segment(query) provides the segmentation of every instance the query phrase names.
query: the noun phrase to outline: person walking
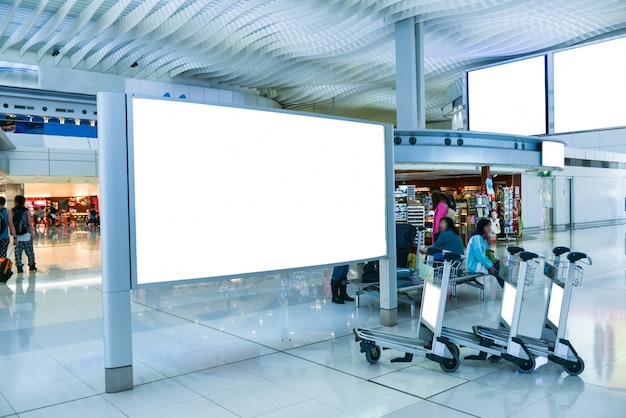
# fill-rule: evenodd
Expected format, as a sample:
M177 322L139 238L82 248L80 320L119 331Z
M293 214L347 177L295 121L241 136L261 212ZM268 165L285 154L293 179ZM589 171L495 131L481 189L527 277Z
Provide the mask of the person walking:
M24 272L24 265L22 260L23 252L26 252L29 265L29 271L33 272L37 271L33 246L34 234L34 230L31 213L25 205L25 198L21 195L17 195L14 200L15 206L12 210L12 221L15 231L14 240L15 238L15 253L17 270L19 274Z
M351 297L347 294L347 284L344 283L347 277L349 270L349 265L335 266L331 277L332 303L343 304L347 301L354 301L355 299Z
M8 249L10 242L10 237L16 237L15 229L13 223L12 213L7 210L6 205L6 198L0 196L0 258L6 258L8 253Z

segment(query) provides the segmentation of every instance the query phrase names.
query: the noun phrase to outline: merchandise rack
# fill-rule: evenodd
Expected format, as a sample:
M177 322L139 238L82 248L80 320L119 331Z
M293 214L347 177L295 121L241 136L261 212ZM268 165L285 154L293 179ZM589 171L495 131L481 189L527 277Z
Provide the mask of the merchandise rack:
M421 205L417 204L417 202L413 202L408 204L407 213L407 219L408 223L409 223L417 228L425 226L425 207ZM416 234L416 243L420 247L424 247L424 234ZM421 241L417 241L421 239Z

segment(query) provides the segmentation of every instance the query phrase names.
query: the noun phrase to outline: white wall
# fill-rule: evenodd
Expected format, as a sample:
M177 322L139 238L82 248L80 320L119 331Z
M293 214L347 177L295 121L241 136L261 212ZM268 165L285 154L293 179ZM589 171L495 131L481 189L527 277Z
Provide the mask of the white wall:
M571 214L574 228L598 226L599 225L626 222L626 213L624 206L626 195L626 169L616 169L581 167L568 167L561 171L553 171L553 201L554 209L553 222L556 227L567 225L570 212L569 196L567 192L568 178L572 179L571 199L572 203ZM554 137L566 141L565 157L588 160L617 162L622 164L626 163L626 128L611 129L541 136L546 139ZM539 228L541 224L541 203L537 197L542 179L536 174L524 174L522 179L524 222L524 228Z
M537 174L522 174L522 213L523 229L537 229L541 227L542 211L543 206L540 198L542 178Z
M550 135L550 137L561 139L567 142L570 148L593 150L612 153L626 153L626 127L592 131L587 131L574 133ZM579 158L586 158L584 157L576 157Z
M626 170L579 167L566 167L562 172L553 172L553 201L554 211L553 224L558 227L568 224L568 219L570 208L569 196L566 189L568 185L567 179L572 177L572 221L574 228L598 226L605 224L626 222L626 212L624 208L624 200L626 196ZM523 211L523 229L537 229L541 227L542 213L543 204L540 199L539 194L542 188L542 178L536 173L522 175Z
M125 77L94 72L63 68L49 65L42 65L39 69L39 88L45 90L74 93L91 94L95 94L99 91L124 92L125 86Z
M65 176L98 177L98 166L97 151L89 150L63 149L29 148L25 147L10 151L4 151L3 153L9 160L9 169L8 171L11 176Z
M570 177L558 175L554 177L553 192L554 197L553 222L557 226L570 224L572 215L570 207L571 188L569 183Z

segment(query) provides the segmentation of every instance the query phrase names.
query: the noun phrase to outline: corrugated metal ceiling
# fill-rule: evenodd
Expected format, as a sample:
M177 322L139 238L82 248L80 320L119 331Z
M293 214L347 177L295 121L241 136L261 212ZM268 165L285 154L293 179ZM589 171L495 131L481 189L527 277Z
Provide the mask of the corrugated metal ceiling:
M27 61L51 62L55 65L141 78L192 79L216 86L254 90L282 103L284 107L363 118L395 122L395 75L394 22L411 17L425 22L425 52L428 120L441 120L440 108L446 103L445 91L466 69L551 48L567 46L626 30L626 0L449 0L435 1L413 0L115 0L0 0L0 52ZM54 59L49 55L56 46L62 51ZM130 68L136 60L140 66Z

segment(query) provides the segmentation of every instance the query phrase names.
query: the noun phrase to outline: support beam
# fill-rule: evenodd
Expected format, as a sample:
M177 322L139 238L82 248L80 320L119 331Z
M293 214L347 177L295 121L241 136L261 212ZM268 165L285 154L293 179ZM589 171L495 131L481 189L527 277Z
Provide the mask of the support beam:
M412 17L395 23L396 58L396 84L397 106L397 129L425 129L425 91L424 56L424 31L423 22L416 23Z
M101 218L102 276L105 380L105 392L112 393L133 389L132 346L131 311L130 302L131 276L129 218L128 169L128 158L126 112L126 95L119 93L97 93L97 107L99 122L99 159Z
M395 198L394 155L393 130L391 125L386 125L386 140L385 148L386 168L386 180L387 200L386 204L387 226L387 259L381 260L379 265L380 283L380 308L381 324L387 326L393 326L398 323L397 316L397 287L396 268L397 264L396 257L395 210Z

